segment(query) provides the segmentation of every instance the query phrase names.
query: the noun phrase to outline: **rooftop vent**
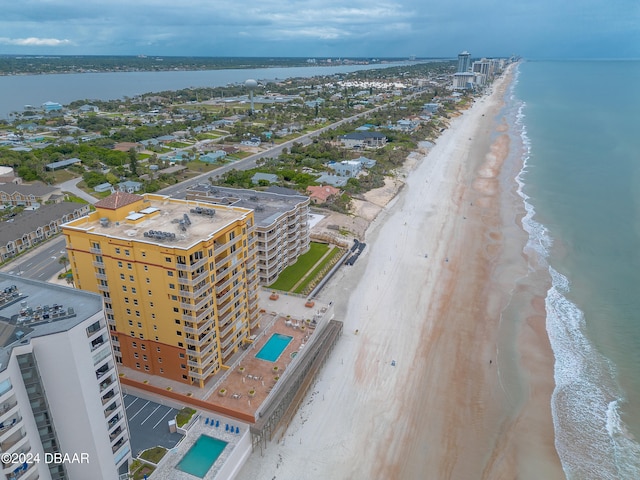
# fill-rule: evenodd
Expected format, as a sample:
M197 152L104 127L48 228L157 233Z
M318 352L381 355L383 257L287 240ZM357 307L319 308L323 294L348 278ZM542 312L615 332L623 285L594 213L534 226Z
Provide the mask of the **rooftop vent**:
M99 219L101 226L106 228L107 227L108 227L110 223L108 218L107 217L103 217Z
M192 209L189 211L193 214L206 216L213 217L215 214L215 209L210 208L196 207ZM187 217L185 213L185 217Z

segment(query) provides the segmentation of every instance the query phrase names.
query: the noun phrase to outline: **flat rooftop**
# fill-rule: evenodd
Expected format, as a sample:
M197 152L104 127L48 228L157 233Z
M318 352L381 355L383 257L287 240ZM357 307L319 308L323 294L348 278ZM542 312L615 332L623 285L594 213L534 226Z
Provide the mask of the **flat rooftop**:
M68 223L65 227L89 231L94 234L103 235L108 237L172 247L188 248L205 239L209 238L235 221L243 219L250 214L249 210L240 208L216 206L206 202L191 201L165 198L148 199L144 209L129 212L126 219L119 222L103 222L99 213Z
M289 195L245 189L238 189L216 186L205 184L198 184L191 187L187 192L187 198L194 198L193 195L198 195L200 200L205 196L210 197L206 202L216 205L229 205L253 210L255 223L259 227L266 227L274 223L280 216L297 208L300 204L309 200L309 197L302 195Z
M58 285L24 278L0 272L0 372L6 368L13 346L28 343L31 338L67 331L99 312L103 309L102 297L96 294Z

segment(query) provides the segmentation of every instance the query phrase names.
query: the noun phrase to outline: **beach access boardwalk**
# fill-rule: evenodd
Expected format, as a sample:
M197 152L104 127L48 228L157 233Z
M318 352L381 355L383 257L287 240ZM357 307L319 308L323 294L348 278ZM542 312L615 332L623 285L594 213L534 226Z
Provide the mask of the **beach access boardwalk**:
M273 398L269 399L268 403L262 405L255 422L250 428L253 451L259 445L261 453L281 426L284 431L295 414L306 393L341 335L343 330L343 322L331 319L326 326L319 332L320 337L310 344L301 361L292 366L292 370L282 382Z

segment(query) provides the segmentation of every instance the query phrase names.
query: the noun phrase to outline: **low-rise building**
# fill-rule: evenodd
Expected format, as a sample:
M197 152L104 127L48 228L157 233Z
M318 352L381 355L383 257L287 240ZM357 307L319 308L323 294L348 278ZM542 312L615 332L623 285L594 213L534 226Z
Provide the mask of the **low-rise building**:
M14 184L12 183L0 185L0 203L15 206L26 206L41 205L47 203L58 203L63 201L64 197L60 188L55 186L51 187L39 182L31 184Z
M333 196L339 195L340 191L339 189L329 185L321 185L319 186L311 186L307 187L306 191L309 196L312 203L317 204L321 204L326 203L329 198Z
M360 131L347 134L343 136L339 137L339 139L346 148L360 149L365 148L378 148L386 145L387 137L383 134L379 132L369 131Z
M70 202L62 202L57 204L45 205L34 211L24 212L9 221L0 223L0 259L5 260L18 254L61 232L61 224L79 218L89 213L90 205Z

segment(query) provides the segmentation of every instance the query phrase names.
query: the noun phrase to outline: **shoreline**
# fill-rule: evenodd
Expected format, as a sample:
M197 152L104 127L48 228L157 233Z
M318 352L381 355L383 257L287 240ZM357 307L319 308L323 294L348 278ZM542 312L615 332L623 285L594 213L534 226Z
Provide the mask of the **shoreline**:
M270 443L263 458L254 453L237 478L294 479L302 472L309 478L422 478L537 478L543 470L546 478L564 478L554 446L549 397L553 390L553 357L538 318L532 315L508 340L516 351L536 340L523 355L521 369L511 373L522 391L530 391L514 404L503 376L501 327L513 283L527 271L522 251L525 232L505 209L510 203L505 200L516 187L513 176L506 190L499 177L511 146L500 122L496 122L512 72L495 82L491 92L454 120L428 154L409 172L404 187L376 217L365 234L370 247L355 266L340 271L320 296L336 305L336 317L344 320L346 331L280 443Z

